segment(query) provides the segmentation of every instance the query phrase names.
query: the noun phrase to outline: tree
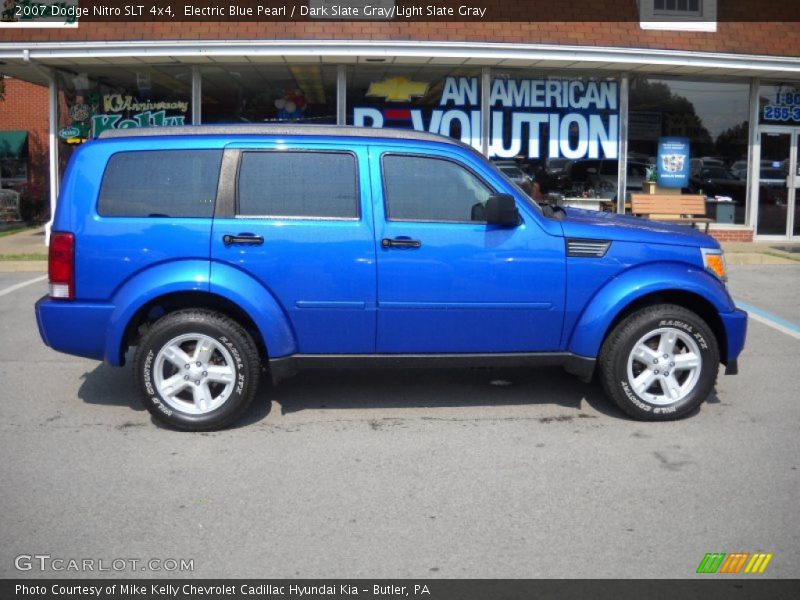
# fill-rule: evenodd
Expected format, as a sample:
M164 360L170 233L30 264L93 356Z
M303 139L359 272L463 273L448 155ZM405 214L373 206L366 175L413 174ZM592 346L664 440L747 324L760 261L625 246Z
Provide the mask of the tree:
M729 163L747 156L749 129L749 121L746 120L741 123L730 128L720 133L715 142L715 146L718 156L724 157L728 163Z

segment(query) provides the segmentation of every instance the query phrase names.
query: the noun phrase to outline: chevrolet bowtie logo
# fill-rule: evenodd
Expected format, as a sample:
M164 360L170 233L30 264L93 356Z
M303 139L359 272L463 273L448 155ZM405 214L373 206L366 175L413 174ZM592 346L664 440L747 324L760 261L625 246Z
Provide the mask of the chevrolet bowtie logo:
M404 77L392 77L383 81L370 83L366 96L371 97L383 97L386 101L393 102L397 102L410 101L412 97L417 97L422 96L428 91L429 83L411 81Z

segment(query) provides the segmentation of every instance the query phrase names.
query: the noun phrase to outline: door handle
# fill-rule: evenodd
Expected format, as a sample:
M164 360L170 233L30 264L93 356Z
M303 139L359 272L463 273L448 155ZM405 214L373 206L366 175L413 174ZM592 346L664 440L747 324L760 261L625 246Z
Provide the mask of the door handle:
M241 234L237 235L225 234L222 238L223 242L226 246L235 245L262 245L264 241L264 237L251 234Z
M415 240L405 236L401 236L393 239L385 238L381 239L381 246L384 248L420 248L422 244L419 240Z

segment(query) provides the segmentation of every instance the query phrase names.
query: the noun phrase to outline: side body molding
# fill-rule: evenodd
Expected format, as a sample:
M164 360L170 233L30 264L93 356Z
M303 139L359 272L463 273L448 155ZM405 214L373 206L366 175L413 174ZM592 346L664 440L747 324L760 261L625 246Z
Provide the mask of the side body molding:
M617 315L627 306L638 299L653 293L668 291L679 291L692 293L710 302L719 313L730 313L736 309L723 284L712 275L699 268L686 263L668 262L655 262L634 267L615 277L599 290L587 305L577 322L569 339L568 350L578 356L596 357L607 331Z

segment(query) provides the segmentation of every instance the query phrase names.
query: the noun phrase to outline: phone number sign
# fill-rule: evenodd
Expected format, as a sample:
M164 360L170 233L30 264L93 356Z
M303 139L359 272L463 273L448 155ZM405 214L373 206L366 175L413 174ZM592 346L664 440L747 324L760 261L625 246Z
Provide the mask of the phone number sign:
M763 121L768 122L789 122L800 123L800 91L793 89L788 90L784 88L778 91L768 104L763 107Z

